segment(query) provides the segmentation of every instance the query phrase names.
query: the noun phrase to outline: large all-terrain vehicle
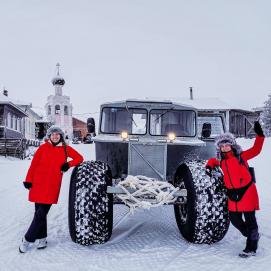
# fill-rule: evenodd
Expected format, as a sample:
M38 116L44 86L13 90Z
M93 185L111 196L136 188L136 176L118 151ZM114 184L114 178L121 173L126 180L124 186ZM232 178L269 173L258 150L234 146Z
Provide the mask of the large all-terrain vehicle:
M163 182L177 189L173 193L171 202L173 206L178 227L183 237L190 242L211 244L220 241L225 235L229 226L226 195L221 174L210 177L205 174L205 164L207 159L216 155L216 149L214 145L214 137L225 131L224 116L220 114L204 114L199 112L193 107L168 101L128 100L119 102L109 103L101 105L99 126L97 135L94 140L96 153L96 161L86 161L74 169L71 178L69 197L69 224L70 234L73 241L83 245L100 244L109 240L112 232L113 218L113 205L124 202L117 196L129 191L134 194L136 187L124 189L117 185L130 176L144 176L151 182ZM146 194L141 196L141 200L152 202L153 198Z

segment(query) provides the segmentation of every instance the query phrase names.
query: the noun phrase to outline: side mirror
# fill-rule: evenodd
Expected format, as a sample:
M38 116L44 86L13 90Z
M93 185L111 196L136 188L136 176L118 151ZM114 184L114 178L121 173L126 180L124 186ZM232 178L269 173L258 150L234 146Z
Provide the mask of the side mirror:
M95 133L95 122L94 118L88 118L87 121L87 127L88 133Z
M202 131L201 134L202 138L209 138L211 136L212 130L211 123L204 123L202 127Z

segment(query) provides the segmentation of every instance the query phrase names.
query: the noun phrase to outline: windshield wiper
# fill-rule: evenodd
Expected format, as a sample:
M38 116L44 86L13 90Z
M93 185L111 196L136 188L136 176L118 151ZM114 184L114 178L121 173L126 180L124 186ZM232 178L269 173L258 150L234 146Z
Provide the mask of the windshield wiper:
M169 108L171 109L168 109L163 113L157 117L154 121L156 122L158 120L163 116L173 109L174 108Z
M126 109L130 116L132 121L135 125L137 127L138 127L135 121L134 121L132 113L130 112L128 108L127 103L125 103L125 105Z

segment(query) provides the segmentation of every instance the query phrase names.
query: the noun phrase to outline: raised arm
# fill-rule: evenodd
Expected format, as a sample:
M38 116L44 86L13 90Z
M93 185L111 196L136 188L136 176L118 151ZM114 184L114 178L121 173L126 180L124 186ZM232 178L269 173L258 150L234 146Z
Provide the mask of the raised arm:
M241 155L244 160L248 160L253 158L257 156L261 152L263 145L265 137L261 136L256 136L253 147L245 151L243 151Z
M244 160L248 160L253 158L258 155L261 151L263 146L264 140L265 138L264 133L260 124L259 121L256 121L254 124L254 130L256 134L257 135L255 140L254 143L253 147L245 151L241 154L241 156Z

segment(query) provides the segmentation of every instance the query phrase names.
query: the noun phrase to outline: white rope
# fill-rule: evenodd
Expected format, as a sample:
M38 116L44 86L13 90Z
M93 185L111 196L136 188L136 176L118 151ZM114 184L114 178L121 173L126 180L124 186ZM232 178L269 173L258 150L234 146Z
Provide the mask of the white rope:
M121 188L126 194L117 194L117 197L121 199L131 210L129 211L133 213L136 208L150 209L152 207L157 207L166 204L174 203L176 200L176 198L173 194L180 189L177 186L176 188L171 184L167 182L154 180L150 178L143 176L134 176L128 175L126 179L119 182L117 186ZM132 189L133 191L132 193L127 189Z

